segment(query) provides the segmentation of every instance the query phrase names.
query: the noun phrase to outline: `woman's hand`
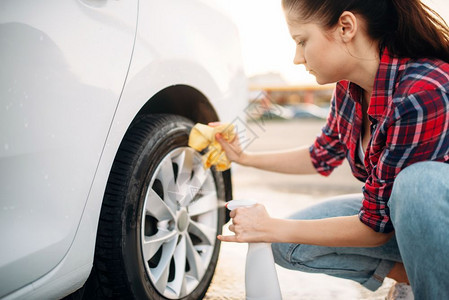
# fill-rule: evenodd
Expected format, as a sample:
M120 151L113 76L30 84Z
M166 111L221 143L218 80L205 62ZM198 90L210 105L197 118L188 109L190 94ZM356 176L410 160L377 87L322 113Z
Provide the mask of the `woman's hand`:
M235 209L230 212L230 216L232 219L232 223L229 227L230 231L234 232L236 235L225 236L219 235L217 238L222 241L227 242L270 242L270 236L269 238L271 218L262 204L255 204L254 206L248 207L240 207Z
M242 164L246 156L246 153L242 150L239 139L237 133L235 137L232 141L228 141L223 138L220 133L217 133L215 137L216 139L220 144L225 152L227 157L230 161ZM213 127L217 126L221 124L220 122L212 122L208 124L209 126Z

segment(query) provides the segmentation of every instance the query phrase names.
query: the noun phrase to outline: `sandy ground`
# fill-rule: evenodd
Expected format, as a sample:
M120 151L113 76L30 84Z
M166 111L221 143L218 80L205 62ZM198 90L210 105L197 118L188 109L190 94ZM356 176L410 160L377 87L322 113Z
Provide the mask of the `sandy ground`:
M330 176L326 178L319 175L286 175L267 172L240 166L233 166L234 199L252 198L265 205L271 216L276 217L286 217L295 211L333 196L350 193L357 193L361 191L362 184L352 177L348 165L345 163ZM381 288L374 293L351 281L320 274L312 274L293 271L276 266L284 300L297 299L350 299L383 299L394 281L386 280ZM305 145L310 145L320 130L323 124L323 120L296 120L292 121L276 121L253 123L248 124L238 130L245 130L247 135L245 146L249 151L257 151L283 149ZM244 269L247 244L223 243L215 275L205 299L244 299ZM224 229L225 233L230 234L226 225Z

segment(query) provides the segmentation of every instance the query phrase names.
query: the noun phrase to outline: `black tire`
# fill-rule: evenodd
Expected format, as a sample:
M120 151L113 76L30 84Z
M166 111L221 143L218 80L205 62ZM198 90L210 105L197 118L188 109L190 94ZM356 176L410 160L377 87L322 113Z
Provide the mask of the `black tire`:
M202 172L199 168L199 154L187 148L188 136L193 125L191 121L183 117L172 115L147 115L135 120L128 130L116 156L108 181L102 206L97 236L93 269L86 285L85 298L90 299L199 299L203 298L209 286L214 273L219 253L220 243L213 235L220 234L225 220L225 211L217 204L225 199L225 186L222 175L212 169ZM174 177L167 181L170 161ZM198 214L205 209L205 204L210 205L206 213ZM188 175L190 159L194 167ZM186 186L190 187L191 196L185 191ZM172 255L168 266L167 255ZM161 240L165 241L159 246Z

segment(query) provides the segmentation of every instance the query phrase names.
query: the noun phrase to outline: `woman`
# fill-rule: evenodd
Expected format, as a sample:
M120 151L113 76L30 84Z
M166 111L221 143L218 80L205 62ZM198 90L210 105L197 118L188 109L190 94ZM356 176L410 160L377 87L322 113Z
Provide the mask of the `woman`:
M364 182L363 193L331 200L296 213L288 220L270 218L264 207L240 208L231 212L233 236L219 236L220 241L241 242L271 242L276 262L285 268L313 272L320 272L357 281L372 290L376 290L387 276L399 282L394 288L406 290L409 283L416 299L449 299L449 219L449 141L449 29L437 15L418 0L283 0L283 8L290 33L296 44L295 64L304 64L320 85L337 82L327 123L312 146L274 153L246 153L240 148L238 138L229 143L217 136L229 159L239 164L282 173L303 174L319 173L326 176L347 157L355 177Z

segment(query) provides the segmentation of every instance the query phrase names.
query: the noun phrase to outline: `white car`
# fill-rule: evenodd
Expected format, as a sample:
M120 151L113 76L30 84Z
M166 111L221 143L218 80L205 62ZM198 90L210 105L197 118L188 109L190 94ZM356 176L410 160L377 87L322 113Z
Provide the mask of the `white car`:
M214 273L220 245L216 238L226 220L225 210L217 208L220 202L230 200L232 191L230 172L218 172L202 168L200 154L187 147L188 134L193 124L219 120L231 122L243 114L246 103L246 84L237 32L230 19L208 0L182 0L1 0L0 8L0 299L58 299L66 297L90 299L198 299L204 296Z

